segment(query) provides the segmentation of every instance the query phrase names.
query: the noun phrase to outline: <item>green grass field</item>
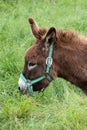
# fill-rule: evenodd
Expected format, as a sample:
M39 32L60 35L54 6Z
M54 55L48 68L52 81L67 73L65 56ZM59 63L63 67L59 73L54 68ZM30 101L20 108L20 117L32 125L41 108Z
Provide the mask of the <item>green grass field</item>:
M49 87L45 91L43 97L41 93L35 93L35 97L33 98L26 95L20 95L17 89L18 85L18 81L21 70L22 71L24 63L24 53L27 48L33 44L34 39L31 33L30 27L28 23L28 18L31 17L35 19L41 27L47 26L48 27L54 26L57 28L66 30L73 29L78 31L82 35L87 35L87 0L56 0L52 3L48 0L0 0L0 130L87 130L87 97L83 93L83 92L68 82L64 80L59 78L51 83Z

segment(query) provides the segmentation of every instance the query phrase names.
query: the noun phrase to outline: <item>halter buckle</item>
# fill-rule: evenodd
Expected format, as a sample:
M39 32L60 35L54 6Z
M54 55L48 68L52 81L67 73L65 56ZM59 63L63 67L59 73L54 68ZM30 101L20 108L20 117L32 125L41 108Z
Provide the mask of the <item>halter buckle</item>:
M51 57L47 57L46 60L46 65L50 67L51 67L53 60Z

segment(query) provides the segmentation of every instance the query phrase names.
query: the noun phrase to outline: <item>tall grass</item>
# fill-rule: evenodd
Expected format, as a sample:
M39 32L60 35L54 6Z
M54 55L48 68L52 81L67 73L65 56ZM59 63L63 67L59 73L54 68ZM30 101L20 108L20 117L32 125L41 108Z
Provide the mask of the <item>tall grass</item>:
M34 0L35 1L29 0L13 0L15 1L9 0L0 0L0 129L3 130L60 130L87 130L87 99L81 90L77 88L68 82L64 80L59 78L55 81L53 81L45 91L44 94L40 93L35 93L35 97L33 98L26 95L20 95L17 89L17 84L20 73L22 71L24 63L24 53L27 48L33 44L34 40L30 30L30 27L28 23L28 18L33 17L38 23L41 27L45 26L49 27L54 25L56 28L67 29L73 29L77 30L82 34L86 35L87 31L87 1L77 0L55 0L51 3L50 0L40 0L42 1Z

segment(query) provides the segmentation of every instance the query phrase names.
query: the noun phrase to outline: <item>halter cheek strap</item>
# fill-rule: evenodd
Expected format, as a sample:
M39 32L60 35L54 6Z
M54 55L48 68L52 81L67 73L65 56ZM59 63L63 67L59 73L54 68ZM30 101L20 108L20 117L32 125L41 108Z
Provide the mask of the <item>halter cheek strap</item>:
M45 73L41 76L32 80L26 79L24 75L23 74L22 72L20 75L20 76L22 79L26 84L28 91L28 92L30 96L34 96L33 89L33 84L34 84L43 80L46 79L50 82L53 80L51 76L50 75L50 71L53 61L52 57L53 53L53 48L54 48L53 44L52 44L49 49L48 56L46 59L46 68Z

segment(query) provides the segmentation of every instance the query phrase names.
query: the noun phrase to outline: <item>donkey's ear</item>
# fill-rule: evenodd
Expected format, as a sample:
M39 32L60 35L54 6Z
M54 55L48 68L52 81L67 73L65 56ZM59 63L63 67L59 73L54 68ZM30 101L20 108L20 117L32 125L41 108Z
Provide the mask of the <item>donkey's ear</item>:
M39 32L39 28L37 24L34 19L30 18L28 20L31 26L31 28L32 32L35 37L35 38L40 39L41 38L38 33Z
M48 31L45 38L46 38L46 43L50 45L50 44L54 44L56 40L56 29L53 27L51 27Z

